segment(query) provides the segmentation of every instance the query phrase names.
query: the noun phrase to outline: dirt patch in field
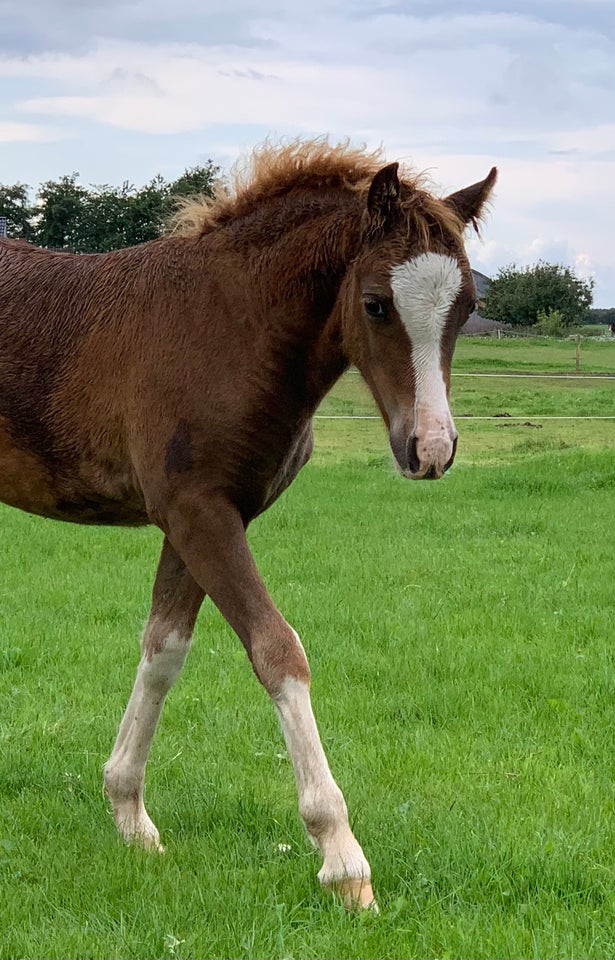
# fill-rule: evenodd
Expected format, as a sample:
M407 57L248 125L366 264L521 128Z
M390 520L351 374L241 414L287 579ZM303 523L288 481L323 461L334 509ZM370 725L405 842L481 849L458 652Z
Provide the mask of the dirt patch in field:
M533 428L538 429L542 429L543 425L529 421L525 421L523 422L509 422L498 424L499 427L518 427L520 426Z

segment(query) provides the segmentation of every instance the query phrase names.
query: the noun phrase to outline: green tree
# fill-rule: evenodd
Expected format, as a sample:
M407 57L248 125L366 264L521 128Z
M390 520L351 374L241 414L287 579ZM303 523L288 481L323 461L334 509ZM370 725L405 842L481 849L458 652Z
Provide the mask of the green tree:
M126 211L125 232L125 245L133 245L157 238L163 233L165 224L166 211L169 195L169 185L162 176L157 175L150 182L134 192L130 197Z
M519 269L513 264L501 269L487 291L482 312L490 319L515 325L534 325L540 315L547 315L551 312L557 312L561 317L563 327L583 323L587 318L593 298L593 280L584 280L578 277L570 267L540 261L535 266Z
M79 240L79 248L89 252L106 252L126 245L126 214L133 188L127 181L119 188L108 185L93 185L88 189L83 209Z
M220 179L221 173L220 167L214 164L212 160L208 160L205 165L199 165L186 169L183 174L169 185L169 196L171 200L178 196L189 196L201 194L212 197L216 183Z
M37 204L33 235L34 241L41 246L61 250L66 249L80 252L84 251L84 237L85 213L88 191L76 181L79 175L75 172L70 175L65 175L56 181L47 181L42 184L37 194Z
M32 235L31 219L33 214L33 210L29 198L29 188L27 184L18 183L11 185L0 185L0 216L7 217L8 235L13 238L29 240Z

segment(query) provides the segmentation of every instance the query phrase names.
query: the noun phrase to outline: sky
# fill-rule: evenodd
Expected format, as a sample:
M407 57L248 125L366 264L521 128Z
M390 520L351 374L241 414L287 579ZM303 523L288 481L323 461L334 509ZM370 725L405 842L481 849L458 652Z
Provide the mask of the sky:
M144 184L159 172L169 180L211 158L224 169L264 139L322 135L384 149L387 160L398 160L430 173L436 192L445 194L483 178L495 164L500 174L492 207L481 239L467 236L472 267L492 276L505 264L530 265L541 259L573 266L579 276L595 278L595 306L615 307L615 252L611 223L615 215L615 2L605 0L297 0L0 0L0 182L31 185L77 171L83 184Z

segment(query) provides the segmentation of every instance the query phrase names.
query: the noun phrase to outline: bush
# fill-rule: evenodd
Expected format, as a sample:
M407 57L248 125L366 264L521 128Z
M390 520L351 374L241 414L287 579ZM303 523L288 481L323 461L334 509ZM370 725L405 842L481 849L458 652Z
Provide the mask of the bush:
M531 329L541 336L560 337L564 336L567 332L563 319L561 311L549 308L547 311L539 310L537 317L537 321Z

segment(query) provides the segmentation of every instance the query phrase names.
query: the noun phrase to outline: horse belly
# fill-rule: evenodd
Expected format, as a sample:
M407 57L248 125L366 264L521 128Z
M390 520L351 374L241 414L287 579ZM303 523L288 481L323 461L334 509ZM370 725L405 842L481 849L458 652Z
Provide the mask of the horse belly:
M29 512L45 515L55 506L56 499L53 491L51 477L43 463L33 454L16 446L11 438L7 422L4 418L0 417L0 501L7 504Z
M150 523L141 492L135 488L128 473L110 464L98 469L96 479L80 476L70 477L70 470L65 471L61 478L33 452L23 449L13 441L6 419L0 416L0 502L19 509L48 518L84 524L123 525L133 526Z

